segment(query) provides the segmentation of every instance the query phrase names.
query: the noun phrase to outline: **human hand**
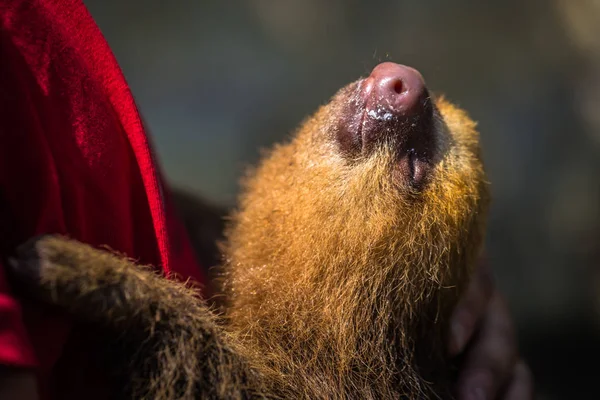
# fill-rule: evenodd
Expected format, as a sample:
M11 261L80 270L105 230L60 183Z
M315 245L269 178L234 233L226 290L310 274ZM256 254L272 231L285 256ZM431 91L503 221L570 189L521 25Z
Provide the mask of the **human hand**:
M533 378L525 362L519 358L517 339L514 325L507 304L494 285L491 272L486 264L478 267L465 293L454 310L451 320L449 350L452 356L462 355L464 359L460 369L457 385L457 400L533 400Z

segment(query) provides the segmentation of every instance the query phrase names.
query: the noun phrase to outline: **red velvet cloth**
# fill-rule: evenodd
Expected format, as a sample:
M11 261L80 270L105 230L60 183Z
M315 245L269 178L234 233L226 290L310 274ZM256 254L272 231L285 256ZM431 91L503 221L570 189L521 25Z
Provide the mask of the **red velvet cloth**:
M34 235L45 233L62 233L94 245L107 245L144 263L160 266L165 273L173 272L202 282L202 276L182 226L164 200L165 191L135 104L125 80L103 36L80 0L1 0L0 6L0 255L4 260L17 245ZM102 398L103 377L97 366L90 364L85 347L93 345L90 332L59 311L14 298L2 267L0 267L0 365L36 368L43 399Z

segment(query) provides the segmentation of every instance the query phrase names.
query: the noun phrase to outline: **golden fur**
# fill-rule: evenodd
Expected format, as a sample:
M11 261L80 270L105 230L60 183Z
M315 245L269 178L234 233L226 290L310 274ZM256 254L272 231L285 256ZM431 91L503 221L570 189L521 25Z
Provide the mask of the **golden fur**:
M488 198L476 127L466 114L442 98L436 100L434 128L438 147L427 185L416 191L398 180L394 154L388 143L383 142L371 155L350 160L339 152L333 138L342 107L353 100L353 84L343 89L303 125L288 143L276 146L246 179L238 210L232 215L225 241L222 291L226 304L221 320L188 287L162 278L123 259L62 238L43 238L22 249L15 270L17 277L38 295L114 332L112 344L120 343L126 364L120 376L134 384L128 395L138 398L182 399L267 397L349 399L449 397L451 385L450 366L444 346L449 315L475 263L482 244Z
M287 397L301 392L308 398L343 398L352 392L357 398L397 398L399 394L428 393L428 385L421 379L423 371L443 364L444 325L481 246L487 193L475 124L461 111L442 99L437 102L439 112L435 126L440 147L431 180L422 192L414 193L394 181L394 154L383 145L373 156L350 163L334 148L331 140L337 109L349 96L343 91L307 121L289 144L277 146L247 181L238 212L227 235L227 293L231 302L227 315L231 327L240 335L250 352L249 356L279 389L285 388ZM424 359L419 366L417 355Z

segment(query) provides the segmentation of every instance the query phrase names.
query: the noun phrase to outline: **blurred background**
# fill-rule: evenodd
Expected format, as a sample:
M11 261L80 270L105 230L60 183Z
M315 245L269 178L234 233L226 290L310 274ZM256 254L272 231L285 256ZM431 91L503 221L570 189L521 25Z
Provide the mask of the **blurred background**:
M390 60L414 66L422 72L431 88L467 109L479 123L494 198L486 252L502 291L506 294L518 324L522 351L536 376L540 399L600 399L597 382L600 356L600 154L600 0L412 0L243 0L231 1L209 0L86 0L87 4L114 50L150 128L159 157L170 182L226 206L235 204L237 181L244 168L258 160L259 150L287 137L292 129L343 85L367 73L381 61Z

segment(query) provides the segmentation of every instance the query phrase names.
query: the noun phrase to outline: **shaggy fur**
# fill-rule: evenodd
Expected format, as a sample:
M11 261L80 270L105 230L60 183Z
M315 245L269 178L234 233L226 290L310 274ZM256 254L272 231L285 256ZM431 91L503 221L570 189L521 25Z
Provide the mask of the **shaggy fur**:
M443 99L437 99L434 126L437 149L427 184L417 190L400 180L392 141L383 141L371 155L350 159L339 152L334 138L342 109L356 98L357 82L343 89L302 126L289 143L276 146L246 179L238 211L232 217L225 238L222 291L226 303L223 315L218 318L192 290L109 253L61 238L40 238L21 249L14 270L20 281L36 294L113 333L111 346L119 345L124 362L112 362L117 375L130 383L127 397L167 399L276 397L280 398L333 399L426 398L451 396L450 364L444 346L448 318L468 278L482 243L488 196L475 124L461 111Z

